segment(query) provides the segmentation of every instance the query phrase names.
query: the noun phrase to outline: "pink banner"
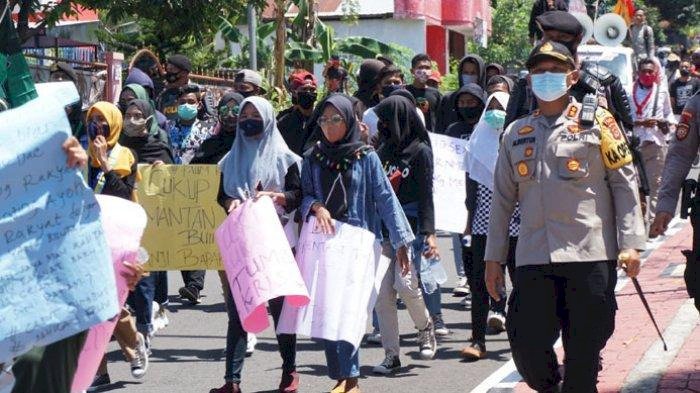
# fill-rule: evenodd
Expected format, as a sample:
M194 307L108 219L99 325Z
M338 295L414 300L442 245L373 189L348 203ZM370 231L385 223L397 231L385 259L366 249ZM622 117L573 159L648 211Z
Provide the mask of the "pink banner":
M147 223L147 215L141 206L127 200L110 196L96 195L101 209L101 221L109 247L111 252L117 286L117 292L119 305L123 306L128 295L125 276L128 272L127 268L122 263L126 261L135 263L141 239ZM84 391L91 385L115 327L119 314L112 319L90 328L85 344L81 352L71 391L75 393Z
M258 201L248 200L231 214L216 231L215 236L221 254L231 290L243 328L248 332L259 333L269 326L266 307L266 301L281 296L286 296L285 302L290 306L300 307L309 303L309 295L270 197L262 197Z

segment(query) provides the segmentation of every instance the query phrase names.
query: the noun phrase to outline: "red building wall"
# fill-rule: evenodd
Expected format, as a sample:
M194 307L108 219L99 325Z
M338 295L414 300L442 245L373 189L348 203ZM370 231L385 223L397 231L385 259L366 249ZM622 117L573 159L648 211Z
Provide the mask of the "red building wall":
M426 40L427 54L437 63L439 71L444 75L447 71L447 32L444 27L436 25L428 25L426 28Z

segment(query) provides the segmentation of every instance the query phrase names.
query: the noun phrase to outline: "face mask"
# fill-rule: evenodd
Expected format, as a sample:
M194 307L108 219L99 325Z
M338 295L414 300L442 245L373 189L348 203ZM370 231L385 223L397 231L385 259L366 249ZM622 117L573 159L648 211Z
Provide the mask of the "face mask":
M104 132L104 128L105 128L102 124L94 121L91 121L88 125L87 129L88 135L90 139L94 139L99 135L100 135L104 136L108 134Z
M462 117L462 119L466 121L472 120L477 120L480 115L482 110L481 107L476 106L478 107L462 107L458 108L459 112Z
M655 74L640 74L639 79L640 83L644 86L652 86L656 80L657 78Z
M390 96L391 93L402 88L402 85L387 85L382 88L382 94L385 98Z
M317 97L317 93L307 92L300 92L298 93L297 94L297 102L300 107L304 109L308 109L312 108L316 101Z
M497 110L487 110L484 115L484 120L487 124L493 128L499 129L503 127L505 120L506 112L502 110Z
M193 119L197 116L198 110L198 106L195 104L182 104L178 106L178 116L183 120L188 121Z
M130 137L138 137L147 135L146 126L147 122L153 117L149 116L148 118L144 119L137 120L131 119L127 119L124 121L123 130L125 134Z
M531 84L532 90L536 97L543 101L550 102L557 100L566 94L568 90L567 81L567 73L556 73L546 72L542 74L531 74Z
M243 135L247 137L251 137L259 135L263 132L264 125L262 120L254 119L247 119L238 122L238 130L242 131Z
M419 69L414 72L414 76L416 80L420 83L425 84L430 76L432 75L432 70Z
M477 75L472 75L462 74L461 77L462 85L466 85L470 83L477 83L478 80Z
M684 68L680 70L680 74L682 77L686 77L690 75L690 70L686 68Z
M250 90L252 91L238 91L238 93L242 95L245 99L246 98L250 97L254 95L254 90Z
M179 73L167 72L165 76L166 81L168 81L169 83L173 83L176 82L179 78Z

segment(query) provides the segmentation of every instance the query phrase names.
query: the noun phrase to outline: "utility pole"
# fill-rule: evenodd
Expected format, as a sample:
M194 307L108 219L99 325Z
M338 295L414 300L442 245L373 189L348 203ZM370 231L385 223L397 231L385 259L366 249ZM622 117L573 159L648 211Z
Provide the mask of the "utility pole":
M257 71L258 67L257 62L257 25L255 8L251 3L247 7L248 30L249 38L249 65L250 69Z

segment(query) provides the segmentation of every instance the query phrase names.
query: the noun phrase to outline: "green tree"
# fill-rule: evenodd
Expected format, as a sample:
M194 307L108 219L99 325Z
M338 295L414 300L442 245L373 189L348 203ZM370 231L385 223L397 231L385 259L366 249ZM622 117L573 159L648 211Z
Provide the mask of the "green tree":
M498 0L494 5L492 16L492 31L487 47L483 48L473 41L468 44L469 52L476 53L485 58L489 62L494 62L516 68L524 65L532 47L528 38L528 26L532 4L532 0Z

